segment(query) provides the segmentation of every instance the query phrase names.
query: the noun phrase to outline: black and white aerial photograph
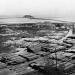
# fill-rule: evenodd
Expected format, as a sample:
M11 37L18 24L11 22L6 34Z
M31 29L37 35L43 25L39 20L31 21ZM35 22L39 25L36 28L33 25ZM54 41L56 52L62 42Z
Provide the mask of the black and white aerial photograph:
M0 75L75 75L75 0L0 0Z

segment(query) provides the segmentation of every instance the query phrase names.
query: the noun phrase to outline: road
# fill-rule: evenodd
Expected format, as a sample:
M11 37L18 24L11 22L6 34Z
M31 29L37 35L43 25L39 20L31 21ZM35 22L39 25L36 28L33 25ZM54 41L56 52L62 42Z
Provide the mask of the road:
M62 43L64 39L65 39L69 36L72 36L73 35L72 30L73 29L70 29L67 34L66 36L59 40L59 42L61 42Z

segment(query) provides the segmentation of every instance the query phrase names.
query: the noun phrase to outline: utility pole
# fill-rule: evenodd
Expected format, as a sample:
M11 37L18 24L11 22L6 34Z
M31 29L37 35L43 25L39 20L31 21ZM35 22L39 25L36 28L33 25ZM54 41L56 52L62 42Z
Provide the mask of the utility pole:
M55 47L55 51L56 63L56 70L57 68L57 52Z

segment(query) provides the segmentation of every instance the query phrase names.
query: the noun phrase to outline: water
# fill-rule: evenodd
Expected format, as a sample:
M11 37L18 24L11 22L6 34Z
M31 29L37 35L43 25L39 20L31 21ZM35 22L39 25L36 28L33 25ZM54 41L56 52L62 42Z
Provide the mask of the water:
M31 23L42 22L47 21L56 23L61 22L61 23L66 22L75 22L75 18L52 18L43 20L41 19L33 19L21 18L2 18L4 19L0 19L0 24L7 24L12 23L10 24L17 23Z

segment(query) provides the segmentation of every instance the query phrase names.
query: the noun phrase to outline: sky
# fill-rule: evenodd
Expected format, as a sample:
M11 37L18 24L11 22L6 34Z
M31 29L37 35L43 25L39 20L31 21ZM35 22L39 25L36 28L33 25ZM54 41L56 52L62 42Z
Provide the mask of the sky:
M39 17L64 17L71 18L75 18L75 0L0 0L0 15L10 15L8 16L17 15L33 15Z

